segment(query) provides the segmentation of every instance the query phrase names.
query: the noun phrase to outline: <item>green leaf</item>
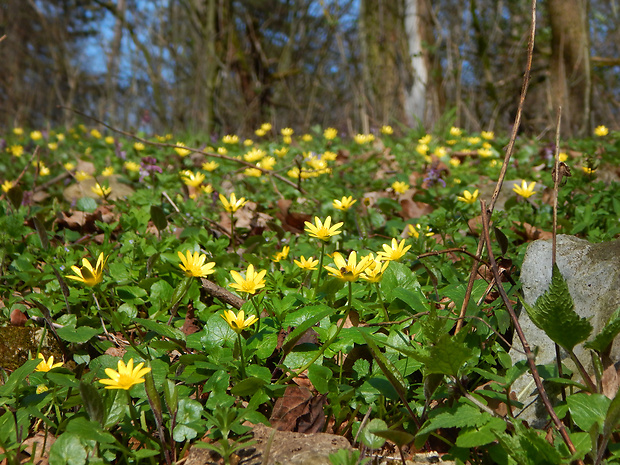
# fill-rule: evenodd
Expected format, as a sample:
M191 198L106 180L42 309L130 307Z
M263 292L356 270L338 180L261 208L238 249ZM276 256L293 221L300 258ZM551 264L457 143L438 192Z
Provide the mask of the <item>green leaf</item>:
M263 387L267 383L262 379L255 377L251 376L242 380L236 384L230 391L233 395L238 396L248 396L256 392Z
M474 355L474 351L465 344L460 335L452 336L449 334L444 334L439 339L435 345L423 347L412 352L412 357L425 365L424 374L437 373L457 377L468 360ZM458 334L465 334L465 331Z
M65 326L65 327L57 329L57 333L62 340L72 343L84 343L88 341L93 337L98 334L102 333L102 330L86 326L75 327L73 326Z
M384 431L388 429L388 425L383 420L377 419L373 419L367 424L361 432L359 437L361 442L368 447L372 449L377 449L383 446L385 442L384 438L378 435L374 434L374 431Z
M567 397L567 402L571 416L576 425L584 431L588 432L594 424L598 425L599 432L602 432L602 428L610 406L611 400L602 394L593 394L589 395L584 393L577 393Z
M178 340L185 341L185 334L181 331L168 325L151 320L139 318L135 318L134 321L147 329L167 338Z
M163 209L159 206L155 205L151 205L150 209L150 213L151 219L153 223L160 232L164 230L167 226L167 218L165 213Z
M82 465L86 464L87 452L80 440L80 435L73 433L65 432L58 437L50 449L49 456L49 465Z
M91 384L83 382L80 382L79 389L84 406L90 419L91 420L97 423L102 424L104 416L104 412L103 401L97 389Z
M178 407L178 396L179 398L178 388L172 380L166 379L163 384L164 384L164 394L165 402L169 412L172 416L176 415Z
M314 364L309 367L308 372L308 377L309 379L320 394L326 394L329 390L328 384L330 379L332 378L332 372L329 368Z
M81 197L83 198L78 199L76 203L76 206L77 210L90 213L94 212L97 208L97 203L93 198L87 197Z
M592 340L585 343L583 347L597 351L599 353L605 352L606 350L620 332L620 307L611 316L599 334L596 335Z
M179 400L179 406L176 419L177 423L173 432L173 439L177 442L181 442L193 439L197 436L199 431L203 429L203 423L201 420L201 416L203 409L202 405L196 400L185 398Z
M477 426L465 427L460 431L456 441L457 447L468 448L477 447L489 444L497 440L494 431L501 432L505 431L507 426L506 422L503 419L491 417L488 421L481 426Z
M380 283L381 290L388 302L393 300L392 292L398 288L407 290L413 293L417 292L421 293L421 288L414 273L406 266L398 262L392 261L386 270ZM425 297L421 301L426 302Z
M401 447L413 441L415 437L411 434L403 431L391 429L385 430L379 430L373 431L374 434L381 437L389 440Z
M284 354L289 353L295 345L298 340L302 337L305 332L324 318L328 317L335 313L338 310L324 305L318 305L314 306L303 308L305 315L309 315L303 322L299 323L294 330L289 333L284 342L282 348ZM289 320L295 316L298 312L286 318L285 325L290 325Z
M558 267L554 265L552 273L552 278L549 290L539 297L533 307L523 303L532 322L547 334L549 338L565 349L571 351L577 344L586 340L592 331L592 327L588 320L580 317L575 311L573 302L567 285Z
M113 435L103 430L98 422L90 421L83 417L75 417L69 421L66 427L66 431L69 433L73 433L80 438L81 441L91 441L104 444L111 444L115 442L115 439Z
M474 407L468 404L460 403L453 407L447 408L441 408L428 414L434 416L428 419L421 429L417 432L416 436L420 436L442 428L455 428L472 427L476 425L485 423L484 414ZM491 418L489 414L486 414L487 418Z
M41 361L39 358L34 360L29 360L26 362L12 373L4 385L0 386L0 396L11 396L15 394L19 386L26 377L35 371L36 367L38 366Z
M379 366L381 370L390 382L402 400L406 403L407 392L406 385L407 383L399 371L385 356L380 350L375 342L373 337L363 332L361 332L370 350L374 360Z

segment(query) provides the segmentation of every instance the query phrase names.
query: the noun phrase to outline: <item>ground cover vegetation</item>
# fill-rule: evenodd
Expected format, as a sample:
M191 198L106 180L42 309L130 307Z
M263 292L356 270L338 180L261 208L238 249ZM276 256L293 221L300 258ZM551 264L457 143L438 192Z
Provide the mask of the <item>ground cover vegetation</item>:
M189 133L134 139L100 127L82 125L51 131L15 129L2 136L0 218L0 320L5 329L24 327L31 330L33 344L7 343L17 352L13 366L4 361L0 391L0 447L6 463L19 463L33 451L33 437L49 463L176 463L195 444L213 449L224 463L234 463L236 453L249 441L250 424L265 423L288 431L331 432L345 436L369 458L376 449L435 450L459 463L559 463L580 460L618 463L620 457L614 437L619 401L606 398L591 381L571 384L559 375L555 364L539 369L544 379L566 385L569 397L590 395L591 409L578 402L560 401L555 410L565 424L567 441L555 429L529 430L515 415L523 404L511 394L511 383L528 368L526 361L513 364L507 352L513 342L520 350L506 303L520 306L519 268L528 241L552 237L554 143L519 138L492 220L491 249L501 267L501 297L486 259L474 267L473 288L467 286L483 226L479 200L489 200L501 169L506 138L491 132L471 133L448 124L429 133L414 129L397 138L391 127L345 139L333 128L314 127L307 135L265 123L250 140L229 134L215 139ZM620 235L620 185L615 178L620 138L601 125L590 138L563 142L557 154L565 169L558 195L558 229L599 243ZM557 343L569 349L589 336L581 321L571 328L568 308L562 321L546 318L542 301L537 320L549 332L563 324ZM333 456L333 464L356 463L360 452ZM608 332L591 345L601 353L616 333ZM562 294L561 276L550 290Z

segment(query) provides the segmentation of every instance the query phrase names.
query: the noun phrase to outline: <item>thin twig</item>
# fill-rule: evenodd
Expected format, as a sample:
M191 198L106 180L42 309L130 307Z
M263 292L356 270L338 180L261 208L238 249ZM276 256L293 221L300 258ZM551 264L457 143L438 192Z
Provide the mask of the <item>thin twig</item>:
M515 311L502 285L497 285L497 288L508 311L512 320L515 330L522 344L526 354L526 358L540 397L546 409L568 448L571 454L575 453L576 449L569 436L564 425L555 412L543 384L537 369L535 361L535 356L532 352L523 332ZM500 274L491 247L491 241L489 233L489 211L487 211L485 201L481 199L481 211L483 230L483 237L487 247L489 260L491 264L491 268L497 283L500 283ZM579 460L576 462L583 465L583 461Z
M245 160L234 158L212 152L208 152L187 146L180 146L176 144L171 144L154 142L137 136L129 132L118 129L94 117L75 109L69 107L61 106L60 107L94 121L115 132L138 141L144 144L162 148L179 148L188 150L192 152L201 154L208 157L221 159L229 161L259 170L263 173L270 175L300 191L302 194L307 194L302 188L295 183L278 174L260 167L253 163L246 162Z
M506 149L506 153L497 183L490 203L488 208L489 214L489 218L491 216L498 196L501 190L511 156L512 156L521 120L523 108L529 84L532 66L535 39L536 25L536 0L532 0L531 7L531 25L528 45L527 60L517 113L515 119L510 140ZM481 237L479 242L470 274L467 289L456 327L455 333L459 332L463 325L463 320L472 292L479 260L482 255L484 248L484 239Z

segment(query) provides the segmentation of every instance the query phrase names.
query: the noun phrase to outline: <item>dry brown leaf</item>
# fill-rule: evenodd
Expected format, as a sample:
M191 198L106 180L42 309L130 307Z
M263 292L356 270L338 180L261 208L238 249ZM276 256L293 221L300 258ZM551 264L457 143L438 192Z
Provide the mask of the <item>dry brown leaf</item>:
M402 209L400 215L404 220L417 219L429 214L433 212L434 208L429 204L415 201L409 198L405 198L399 201Z
M278 399L275 404L270 420L272 426L278 430L283 431L295 431L303 433L311 433L321 431L325 421L325 415L323 411L323 406L326 401L326 397L321 395L314 397L308 388L297 386L288 386L283 397Z

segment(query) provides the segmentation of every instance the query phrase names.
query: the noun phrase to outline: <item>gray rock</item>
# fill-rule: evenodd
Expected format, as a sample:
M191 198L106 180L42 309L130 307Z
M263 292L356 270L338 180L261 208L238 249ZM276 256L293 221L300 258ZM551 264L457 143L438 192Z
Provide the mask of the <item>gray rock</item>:
M589 339L600 332L610 316L620 305L620 240L596 244L572 236L558 235L556 257L558 267L566 281L577 312L580 316L588 318L593 327L593 331ZM551 263L552 245L551 240L540 240L531 243L528 247L522 266L521 277L525 302L533 306L538 297L548 290L551 279L552 267ZM555 345L544 333L533 324L524 309L518 319L532 350L537 350L536 365L552 363L555 359ZM520 378L513 386L519 400L527 404L537 390L529 373ZM520 417L527 420L539 427L547 416L539 402L524 411ZM575 349L576 355L590 373L592 364L589 351L578 345ZM612 348L611 357L614 362L620 361L620 345L616 339ZM563 363L575 371L574 378L581 379L567 353L562 351ZM521 353L511 350L510 355L514 363L525 358ZM513 343L517 349L522 349L520 341L515 336Z

